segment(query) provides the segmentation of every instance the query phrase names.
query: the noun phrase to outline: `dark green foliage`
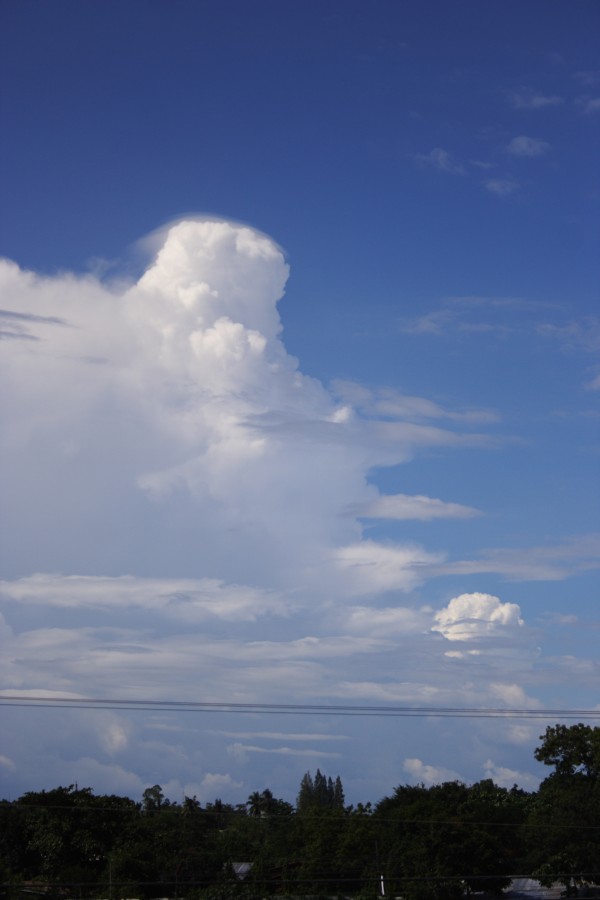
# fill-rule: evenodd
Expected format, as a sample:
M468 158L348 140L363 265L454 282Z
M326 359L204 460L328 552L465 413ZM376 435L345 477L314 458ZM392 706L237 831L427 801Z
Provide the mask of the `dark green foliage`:
M533 828L528 845L528 864L542 884L549 885L559 880L565 887L568 894L573 893L578 885L586 882L600 884L600 728L580 724L569 727L562 725L547 728L545 735L540 737L542 743L535 751L536 759L554 767L554 771L542 783L532 803L530 821Z
M500 892L510 881L509 874L518 871L518 859L520 828L526 813L526 795L521 792L497 787L490 779L469 787L456 781L428 788L421 786L399 786L391 798L386 798L377 805L374 818L380 822L379 839L382 873L390 883L390 891L412 898L431 897L453 897L457 890Z
M297 811L302 814L311 809L344 809L344 794L341 779L337 776L335 782L331 778L323 775L318 768L313 780L310 772L306 772L302 779L296 805Z
M457 900L472 893L500 894L514 874L534 876L545 886L560 881L570 896L582 885L600 882L600 727L557 725L547 729L534 755L554 769L535 794L499 787L488 779L470 786L454 781L432 787L401 785L378 803L346 807L341 779L307 772L301 782L296 809L267 790L251 793L246 802L233 806L217 799L203 807L195 797L186 797L181 804L167 800L159 784L145 790L142 805L122 796L95 796L89 788L65 787L25 794L15 802L0 801L0 878L4 900L22 900L24 887L54 900L174 897L192 900L256 900L276 895L376 898L384 885L387 898L400 896L406 900ZM235 863L249 863L242 873Z
M555 775L572 775L579 773L594 779L600 778L600 727L587 726L581 723L571 726L562 725L550 726L546 729L545 735L539 737L542 743L535 751L535 758L547 765L555 766Z

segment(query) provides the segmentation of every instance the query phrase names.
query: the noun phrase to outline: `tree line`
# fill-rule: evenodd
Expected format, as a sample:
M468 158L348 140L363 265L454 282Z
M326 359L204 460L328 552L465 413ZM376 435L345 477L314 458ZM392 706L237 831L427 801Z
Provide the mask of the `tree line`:
M28 894L59 898L134 898L173 897L194 900L249 900L275 895L373 898L380 896L410 900L455 900L473 893L500 894L515 877L533 877L546 886L560 882L567 897L600 885L600 728L581 724L548 726L534 757L553 769L536 792L500 787L488 778L472 785L452 781L430 787L402 785L374 804L346 805L341 778L308 773L303 777L295 806L274 796L269 789L252 792L245 803L234 805L216 800L203 806L194 796L179 803L168 800L158 784L146 789L141 803L117 795L95 795L91 789L74 785L24 794L15 801L0 800L0 878L2 895L9 900Z

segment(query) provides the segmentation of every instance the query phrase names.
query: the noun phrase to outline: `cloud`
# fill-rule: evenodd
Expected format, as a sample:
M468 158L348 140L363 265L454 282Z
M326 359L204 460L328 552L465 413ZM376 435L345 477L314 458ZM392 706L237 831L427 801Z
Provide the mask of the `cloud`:
M419 162L427 164L440 171L452 174L465 175L466 171L465 167L453 161L449 153L442 148L436 147L427 154L419 154L415 157Z
M405 758L403 765L404 771L408 773L414 783L422 784L428 787L446 782L460 781L464 781L459 774L447 768L426 764L421 760L417 758Z
M0 594L5 600L19 604L49 606L82 610L114 610L121 612L138 609L180 622L200 622L214 617L226 621L252 621L266 613L287 615L289 602L274 593L246 586L228 585L216 579L154 579L129 576L110 577L45 574L41 573L12 581L0 581Z
M360 512L361 516L369 518L379 518L397 520L409 520L428 521L436 519L459 518L471 518L481 514L477 509L459 504L446 502L425 496L397 494L378 497Z
M47 316L38 316L34 314L23 313L2 309L0 312L0 340L14 340L37 341L41 339L30 331L28 327L35 324L52 325L69 325L66 321L57 317Z
M288 741L308 742L315 741L343 741L351 739L347 735L327 734L323 734L308 732L296 733L263 731L237 732L220 731L214 733L227 737L236 738L241 740L254 739L265 739L279 741L283 740Z
M368 416L388 421L392 420L412 423L430 420L448 420L466 424L495 422L499 418L494 411L483 409L454 410L444 408L430 399L406 394L390 388L369 389L353 382L335 380L332 386L335 393L344 403L348 403Z
M386 545L373 541L365 541L343 547L336 552L335 557L340 572L345 578L345 590L349 596L360 596L394 590L406 592L411 591L424 580L428 568L443 561L443 554L429 552L415 544L397 545Z
M600 374L598 374L589 382L587 383L586 388L590 390L600 390Z
M525 790L535 791L539 788L540 778L530 773L515 770L498 765L489 759L483 764L484 777L491 779L497 786L509 789L516 785Z
M582 71L575 72L573 76L578 82L587 86L591 86L600 83L600 70L580 70Z
M533 158L541 156L547 153L551 146L547 142L522 135L514 138L510 141L507 147L507 151L511 156Z
M535 699L529 698L521 685L513 683L506 683L502 682L494 683L492 682L489 687L492 696L498 699L507 707L520 708L531 708L539 705Z
M455 310L442 309L440 310L435 310L425 315L414 318L403 318L400 322L400 328L401 332L409 334L427 334L440 335L445 333L449 325L453 324L459 314Z
M402 390L339 381L328 387L306 375L285 347L278 310L289 270L280 247L256 230L229 222L197 220L175 223L155 238L154 254L141 278L126 283L64 273L46 277L0 262L5 329L18 337L5 342L0 378L12 388L5 393L1 468L3 505L12 511L2 540L3 564L1 638L10 651L0 657L2 696L152 700L166 708L135 711L8 708L2 753L17 766L13 781L26 790L72 780L139 796L146 784L167 783L175 793L235 792L246 782L238 766L252 757L253 772L288 783L289 773L340 748L365 740L362 724L344 719L344 744L330 745L322 720L306 721L306 733L268 730L273 720L254 716L243 731L238 717L219 712L220 735L212 716L176 713L165 701L327 703L333 698L425 705L498 702L498 691L515 697L532 654L522 639L509 657L505 642L518 628L479 618L474 625L487 644L443 640L427 598L413 593L432 578L496 571L510 577L565 577L592 563L592 546L574 549L490 550L465 560L415 542L364 539L365 518L380 519L371 529L383 530L385 521L470 520L478 509L422 494L382 494L374 484L373 471L434 450L497 446L487 426L499 420L493 409L447 403ZM455 302L421 330L464 329L466 311L502 309L509 298L486 301ZM563 661L561 671L588 683L597 672ZM36 762L40 732L46 736L44 773ZM227 773L223 773L224 741L231 746Z
M560 581L575 574L600 568L600 534L592 533L571 537L551 546L524 548L496 548L481 552L479 559L465 560L443 563L437 570L438 574L472 574L493 573L499 574L510 580L539 581Z
M375 609L371 607L358 606L351 608L345 624L350 630L369 635L389 638L395 635L405 635L422 633L427 629L429 622L429 617L425 612L406 607L391 607Z
M562 104L565 99L557 95L544 95L530 88L525 87L509 94L510 99L514 107L518 109L542 109Z
M600 111L600 97L587 97L585 98L580 98L576 101L577 105L583 113L589 115L594 114Z
M488 191L498 196L507 196L515 192L519 189L519 183L511 177L505 177L501 178L495 178L489 179L485 182L485 186Z
M201 798L207 797L211 798L215 796L215 792L221 791L225 788L230 789L238 789L243 786L243 782L234 780L230 774L223 774L207 772L203 777L199 787L199 791Z
M600 321L597 316L589 315L573 321L547 321L549 311L556 317L564 312L562 306L556 302L533 300L524 297L467 295L445 297L439 307L419 316L401 318L398 329L404 334L465 339L483 337L505 342L512 338L542 339L548 342L552 341L563 350L570 352L582 350L596 355L600 349ZM419 409L425 416L429 404L432 419L435 406L432 401L419 398L403 397L400 393L396 399L386 397L386 391L367 392L368 403L364 402L361 408L367 415L369 407L382 416L396 403L408 413L410 402L414 402L413 419ZM437 418L465 422L469 418L483 422L497 420L499 415L493 410L477 409L461 411L438 407ZM582 385L589 390L597 390L599 379L594 375ZM360 403L358 395L355 402Z
M16 769L16 765L13 759L3 755L0 755L0 767L1 767L13 773Z
M495 596L479 592L467 594L462 594L452 599L447 606L435 614L436 625L431 630L440 632L449 641L463 641L476 640L495 635L498 631L523 625L519 605L511 603L503 603Z
M273 748L264 747L239 743L235 743L227 748L227 752L231 756L239 761L244 761L248 754L267 754L313 758L334 759L338 759L343 755L336 752L326 751L319 749L303 749L285 746Z
M303 373L283 345L278 307L289 271L280 247L259 232L227 221L179 221L157 238L157 253L138 282L105 284L91 276L38 276L8 262L0 262L0 287L13 321L26 321L32 341L8 341L1 376L14 387L5 402L5 427L2 433L4 499L14 511L3 546L9 571L63 572L70 578L76 559L78 576L154 578L165 571L184 573L180 584L147 583L62 581L54 587L84 606L105 590L104 603L135 603L134 593L145 589L165 614L198 620L212 615L242 619L285 608L278 593L293 583L310 583L314 572L323 591L339 576L336 549L356 546L361 525L347 510L368 508L378 493L367 481L372 468L406 462L423 448L487 446L491 438L463 430L494 419L488 410L448 410L430 400L383 389L360 393L360 386L330 391ZM242 587L260 583L261 591Z
M597 353L600 349L600 317L590 315L579 321L573 321L563 325L557 325L550 323L544 323L538 326L538 334L546 338L557 340L566 349L582 349L588 352Z

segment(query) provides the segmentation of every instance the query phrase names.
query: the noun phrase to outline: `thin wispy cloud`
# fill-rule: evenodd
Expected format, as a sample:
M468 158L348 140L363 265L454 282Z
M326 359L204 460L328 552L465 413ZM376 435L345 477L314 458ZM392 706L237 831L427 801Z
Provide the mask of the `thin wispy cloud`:
M487 191L499 197L505 197L514 194L520 187L519 183L511 177L500 177L486 180L484 184Z
M582 349L593 354L600 352L600 318L596 316L588 316L579 321L571 321L566 324L540 323L537 330L539 334L545 338L554 340L567 349Z
M456 162L446 150L436 147L426 154L418 154L414 157L418 162L430 166L439 171L457 175L466 175L466 168L461 164Z
M509 94L509 99L515 109L530 110L539 110L560 105L564 103L564 97L554 94L544 94L532 88L524 87Z
M600 374L598 374L587 383L586 386L587 389L595 391L600 390Z
M550 145L545 141L521 135L512 139L507 146L507 152L511 155L517 157L536 158L544 155L550 150Z
M600 70L581 70L574 73L573 78L577 80L580 83L587 86L592 86L600 83Z
M480 515L480 511L471 507L420 495L412 496L400 494L379 497L358 513L363 517L399 520L409 520L430 521L434 519L457 518L470 518Z
M444 562L438 568L438 572L448 574L474 574L495 573L509 580L538 581L560 581L579 573L600 569L600 535L593 533L567 539L552 546L524 548L495 548L482 552L474 559Z
M512 335L526 333L558 337L563 326L557 326L559 334L554 332L552 326L545 333L545 324L538 320L550 310L561 312L561 305L551 302L532 300L522 297L496 297L469 295L445 297L439 307L417 317L400 319L399 329L402 334L441 337L451 335L475 336L485 334L504 340ZM578 328L571 327L573 340L579 332ZM593 321L588 326L593 333Z

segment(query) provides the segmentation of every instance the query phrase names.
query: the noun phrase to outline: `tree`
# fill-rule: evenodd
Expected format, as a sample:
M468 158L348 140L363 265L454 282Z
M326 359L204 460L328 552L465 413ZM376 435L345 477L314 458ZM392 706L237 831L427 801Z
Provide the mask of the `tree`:
M580 723L572 726L560 725L548 726L544 735L540 736L542 743L535 751L535 758L546 765L555 765L555 775L572 775L578 773L594 778L600 778L600 727L593 727Z
M302 779L296 805L298 812L305 812L310 809L344 809L344 793L342 784L339 774L334 782L331 777L324 776L318 768L313 780L310 772L306 772Z
M549 726L540 738L541 744L535 751L535 759L549 766L554 766L554 770L542 783L534 799L528 821L530 838L529 847L529 865L535 877L543 884L548 886L558 881L564 884L568 894L576 891L576 885L585 882L600 883L599 860L600 808L600 728L579 724L570 726L561 725Z
M517 789L508 791L488 779L470 786L455 781L431 786L399 786L392 797L380 801L373 817L379 827L377 837L379 862L390 893L400 893L411 900L420 900L427 897L448 898L461 896L464 890L500 893L509 883L511 873L518 871L519 827L525 816L527 795Z
M154 811L170 805L170 801L164 797L164 794L160 785L157 784L144 790L143 795L143 807L144 811Z

